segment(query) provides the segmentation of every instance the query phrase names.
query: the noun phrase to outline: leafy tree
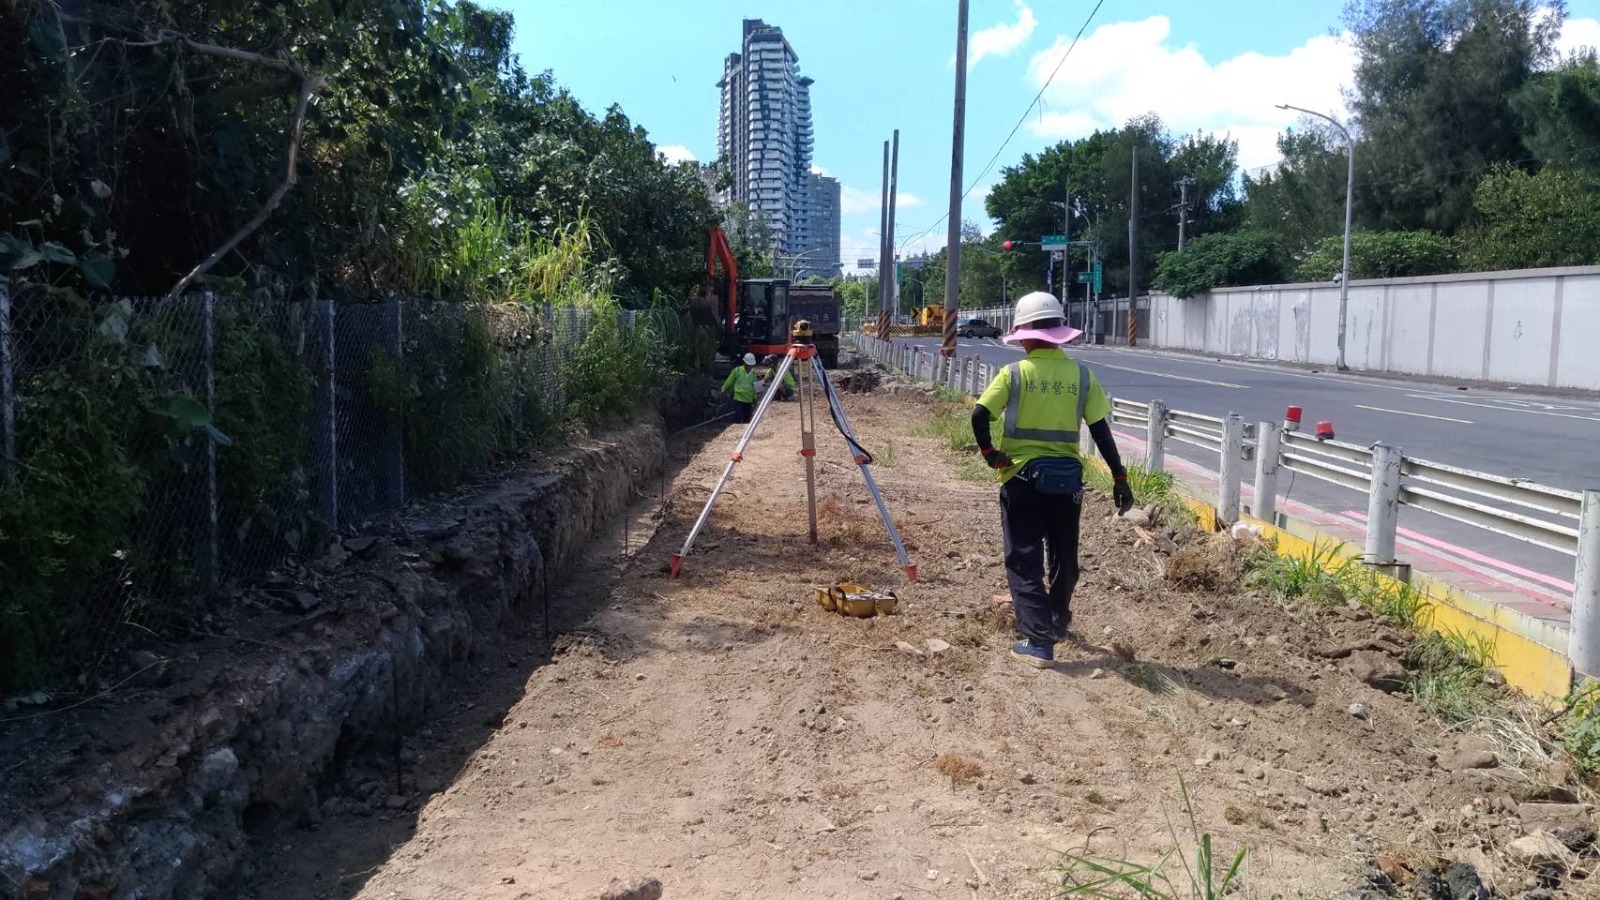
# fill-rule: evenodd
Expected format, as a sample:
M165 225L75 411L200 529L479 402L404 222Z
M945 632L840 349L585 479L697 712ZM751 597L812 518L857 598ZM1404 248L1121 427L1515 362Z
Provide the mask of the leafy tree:
M1427 230L1378 232L1360 231L1351 234L1351 279L1409 277L1452 273L1459 270L1460 246L1456 239ZM1311 282L1332 280L1343 268L1343 238L1341 234L1323 239L1295 270L1296 279Z
M1178 179L1188 176L1197 182L1191 194L1190 233L1195 236L1235 225L1241 213L1235 182L1236 148L1233 142L1203 133L1175 139L1155 115L1133 119L1120 129L1100 131L1079 140L1061 142L1002 170L1002 178L987 198L987 212L1000 223L1000 238L1034 242L1043 234L1059 234L1064 224L1061 203L1069 183L1076 214L1070 236L1099 242L1107 292L1126 290L1127 228L1133 155L1137 146L1140 160L1140 271L1149 274L1159 253L1177 246ZM1011 254L1001 268L1016 293L1044 288L1048 255L1034 249ZM1070 270L1081 270L1087 262L1086 248L1073 248Z
M1551 60L1565 11L1561 0L1351 0L1344 17L1358 54L1351 105L1361 125L1365 144L1356 157L1362 172L1362 207L1376 210L1383 228L1425 228L1453 234L1467 224L1473 211L1474 183L1495 164L1513 162L1525 156L1513 98L1528 84L1535 70Z
M1476 191L1476 207L1482 218L1481 226L1469 236L1466 257L1473 268L1494 270L1594 264L1600 261L1600 208L1594 200L1600 193L1600 175L1547 168L1534 175L1506 166L1483 180Z
M1579 171L1600 172L1600 62L1593 52L1574 57L1554 70L1538 73L1513 99L1513 105L1522 118L1525 144L1544 165Z
M1287 267L1279 236L1271 232L1257 229L1245 229L1237 231L1204 235L1189 243L1183 252L1169 251L1160 256L1153 284L1158 288L1180 298L1187 298L1215 287L1280 283L1286 280Z
M1283 250L1291 256L1303 255L1318 240L1329 235L1342 234L1347 176L1347 160L1342 136L1327 123L1314 122L1298 130L1290 129L1279 136L1277 144L1282 160L1274 169L1255 175L1246 174L1243 181L1245 195L1244 218L1247 227L1271 231L1280 238Z

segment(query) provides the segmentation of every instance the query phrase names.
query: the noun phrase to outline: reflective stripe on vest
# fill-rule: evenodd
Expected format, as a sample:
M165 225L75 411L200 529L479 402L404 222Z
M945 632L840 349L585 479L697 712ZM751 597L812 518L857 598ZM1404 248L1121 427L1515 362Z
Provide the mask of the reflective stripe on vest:
M1006 366L1009 382L1008 399L1004 417L1003 437L1044 442L1058 442L1075 444L1079 442L1079 430L1020 428L1017 423L1022 386L1020 363L1014 363ZM1089 381L1086 367L1079 361L1078 366L1078 385L1077 422L1081 428L1086 409Z

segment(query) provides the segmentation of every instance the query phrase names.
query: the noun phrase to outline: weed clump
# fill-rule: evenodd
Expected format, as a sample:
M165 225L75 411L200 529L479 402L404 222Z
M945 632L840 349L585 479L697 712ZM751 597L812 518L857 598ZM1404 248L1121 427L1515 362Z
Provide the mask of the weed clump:
M983 774L983 767L976 761L963 755L952 753L942 753L935 760L935 769L950 780L953 789L969 784Z

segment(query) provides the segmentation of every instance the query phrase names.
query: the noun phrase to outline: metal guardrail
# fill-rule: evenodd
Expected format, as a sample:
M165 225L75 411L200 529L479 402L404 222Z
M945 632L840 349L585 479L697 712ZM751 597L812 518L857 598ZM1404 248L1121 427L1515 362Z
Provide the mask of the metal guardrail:
M1369 447L1284 430L1276 421L1247 426L1241 416L1215 417L1170 409L1160 400L1144 403L1113 398L1112 423L1145 430L1147 469L1162 471L1167 438L1219 454L1218 515L1226 522L1238 517L1244 462L1255 462L1255 498L1251 514L1270 521L1276 516L1278 471L1283 469L1368 495L1364 560L1375 565L1395 564L1398 511L1402 505L1576 557L1573 614L1569 656L1578 672L1600 677L1600 490L1573 492L1531 482L1403 456L1399 449L1379 442ZM955 390L978 394L997 368L974 357L951 359L857 334L851 338L860 349L916 378L928 377Z

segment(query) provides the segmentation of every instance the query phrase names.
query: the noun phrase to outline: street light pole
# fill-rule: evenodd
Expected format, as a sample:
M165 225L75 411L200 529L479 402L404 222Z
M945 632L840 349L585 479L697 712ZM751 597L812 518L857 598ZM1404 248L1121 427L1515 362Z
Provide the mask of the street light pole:
M1347 128L1336 120L1325 114L1286 104L1279 104L1276 108L1295 111L1327 121L1343 135L1347 145L1347 183L1343 243L1343 258L1341 274L1336 366L1339 371L1347 371L1346 354L1346 339L1349 283L1350 279L1350 260L1354 166L1354 141Z

